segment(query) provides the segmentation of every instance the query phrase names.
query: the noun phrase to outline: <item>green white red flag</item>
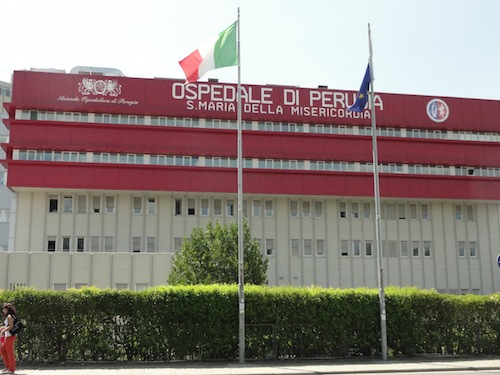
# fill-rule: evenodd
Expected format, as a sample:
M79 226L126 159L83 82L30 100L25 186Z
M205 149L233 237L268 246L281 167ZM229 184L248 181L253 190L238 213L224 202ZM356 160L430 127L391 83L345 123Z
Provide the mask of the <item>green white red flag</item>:
M186 82L193 82L199 79L210 70L231 66L238 65L237 36L238 21L236 21L223 31L205 42L201 45L193 52L179 62L186 76Z

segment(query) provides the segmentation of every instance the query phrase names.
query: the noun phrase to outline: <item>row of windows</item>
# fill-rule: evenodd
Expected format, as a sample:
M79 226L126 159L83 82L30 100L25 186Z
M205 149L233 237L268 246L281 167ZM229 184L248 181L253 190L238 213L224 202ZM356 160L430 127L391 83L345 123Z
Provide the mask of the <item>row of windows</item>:
M47 236L47 251L52 252L58 251L67 252L116 252L115 245L115 236L93 236L89 237L81 236L74 237L68 236ZM432 257L432 241L387 240L382 242L383 256L391 258L423 257L427 258ZM315 255L319 257L326 256L325 239L290 239L290 257L297 257L303 256L307 257ZM345 257L371 257L375 255L374 241L368 240L355 240L340 240L340 256ZM145 237L135 236L131 238L132 247L131 251L135 253L144 252L158 252L157 237ZM477 258L478 252L476 241L457 241L457 253L459 258ZM275 239L270 239L260 240L262 253L271 257L275 255ZM183 239L175 236L173 244L173 252L181 252ZM56 243L59 238L60 244Z
M14 159L22 160L68 162L79 162L110 163L152 165L179 166L222 167L237 168L237 158L189 156L134 154L84 152L29 150L15 150ZM368 163L333 161L318 161L246 158L243 162L243 168L250 168L304 170L359 172L373 173L373 163ZM500 168L486 167L417 165L407 164L390 164L379 164L379 172L383 173L439 175L454 176L467 176L500 177Z
M18 110L15 119L53 121L82 122L109 123L114 124L189 127L215 128L222 129L237 129L236 121L215 119L180 118L172 117L111 114L101 114L70 112L38 111L33 110ZM247 130L286 132L300 132L322 134L343 134L371 136L372 132L371 126L364 127L341 125L309 124L303 123L242 121L242 129ZM383 128L379 127L376 132L378 136L438 139L495 142L500 142L500 134L491 132L450 131L442 129L427 129Z
M0 96L9 97L11 97L11 91L10 89L6 87L1 87L0 85Z
M430 214L430 209L428 204L404 203L385 203L380 205L380 215L381 219L390 220L421 220L426 221L431 219ZM339 202L339 217L342 219L372 219L372 204L368 202Z

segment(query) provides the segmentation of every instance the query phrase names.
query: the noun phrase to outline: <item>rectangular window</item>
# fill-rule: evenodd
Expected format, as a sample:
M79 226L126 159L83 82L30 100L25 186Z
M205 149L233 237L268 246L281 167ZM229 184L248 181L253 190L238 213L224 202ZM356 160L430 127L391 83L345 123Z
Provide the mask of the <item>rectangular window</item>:
M132 249L134 253L142 251L141 250L141 246L142 238L140 237L133 237L132 240Z
M47 241L47 251L52 252L54 252L56 249L56 237L54 236L48 236Z
M361 241L359 240L353 240L352 245L353 243L353 256L359 257L361 254Z
M196 200L192 198L189 198L188 201L188 215L192 216L196 214L195 210L196 204Z
M429 208L427 204L422 204L421 207L421 219L424 220L429 220L430 217L429 212Z
M207 199L201 199L201 215L204 216L208 216L209 214L209 200Z
M315 217L318 218L323 218L323 202L319 201L317 201L314 203L315 207Z
M231 216L231 217L235 215L234 204L235 206L234 200L227 200L226 203L226 216Z
M431 255L431 241L425 241L423 242L424 250L424 257L430 257Z
M259 200L254 200L252 201L253 207L253 216L256 217L260 217L261 215L261 201Z
M364 203L363 206L364 215L364 219L370 219L371 217L371 204L369 203Z
M403 240L401 241L400 242L400 253L401 257L408 257L408 241L404 240Z
M101 197L99 196L92 196L92 212L95 213L100 213L101 211Z
M474 207L472 205L468 205L466 206L467 220L469 221L473 221L475 220L474 213Z
M412 241L412 253L413 257L419 257L420 255L420 245L419 241Z
M77 237L77 252L83 252L85 249L85 238L83 237Z
M182 199L178 198L176 198L174 202L174 214L177 215L182 215Z
M99 252L100 250L100 238L97 236L92 236L91 239L91 252Z
M57 213L58 211L58 197L55 195L50 195L49 200L49 212L53 213Z
M147 252L156 252L156 237L147 237L146 242L146 248Z
M319 256L324 256L325 254L325 240L321 239L317 239L316 242L316 255Z
M77 211L78 213L85 214L87 211L87 196L83 195L78 195L77 200L77 206L78 204Z
M266 255L269 256L273 256L274 254L274 239L267 239L265 240L266 246Z
M133 197L133 214L136 215L141 215L142 213L142 197Z
M339 214L340 218L344 219L347 218L347 207L346 202L339 202Z
M182 245L183 239L178 237L174 237L174 251L175 253L179 253L181 251L182 247Z
M469 244L469 255L472 259L473 258L477 257L477 245L475 241L470 241Z
M460 205L455 205L455 220L459 221L463 220L462 210L462 206Z
M346 257L350 254L348 252L349 248L349 241L347 240L341 240L341 256Z
M66 213L72 213L73 211L73 197L71 196L64 196L64 205L63 212Z
M417 220L417 205L415 204L411 204L409 205L410 211L410 219L413 220Z
M399 204L398 207L399 215L399 219L401 220L405 220L406 218L406 205L404 204Z
M373 254L373 246L372 241L365 241L365 255L368 256L372 256Z
M70 248L70 237L62 237L62 251L65 252L69 252Z
M303 243L304 249L303 247L304 255L307 256L312 256L312 240L310 239L305 239L304 238Z
M297 239L291 239L291 256L294 257L298 257L299 255L299 240Z
M214 199L214 215L217 216L221 216L222 214L222 200L220 199Z
M104 251L107 252L113 252L114 250L114 237L110 236L105 236L104 239Z
M298 201L290 201L290 217L298 217Z
M273 201L271 200L266 200L265 203L265 216L268 217L272 217L273 215Z
M108 214L114 214L115 206L115 197L113 196L106 196L105 199L106 211L104 211Z
M353 219L358 219L359 217L359 210L358 206L359 206L357 202L352 202L351 205L351 214Z
M302 214L304 218L310 218L311 216L311 209L310 202L308 201L303 201L302 204Z
M461 257L465 257L465 241L458 241L457 245L458 251L458 256Z

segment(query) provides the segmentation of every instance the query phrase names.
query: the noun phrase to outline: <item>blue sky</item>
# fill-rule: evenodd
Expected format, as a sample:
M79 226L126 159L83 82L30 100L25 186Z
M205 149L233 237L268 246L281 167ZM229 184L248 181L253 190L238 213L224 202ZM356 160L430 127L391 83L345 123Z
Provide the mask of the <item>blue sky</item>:
M315 87L322 85L337 89L358 90L368 59L368 44L367 25L371 24L374 54L375 88L377 92L467 97L500 100L500 71L497 67L500 60L500 1L496 0L255 0L87 0L83 2L71 0L17 0L1 3L2 55L0 62L0 79L9 81L12 70L36 68L53 68L69 70L74 66L83 65L118 68L131 77L152 77L184 78L178 61L194 50L200 43L229 26L237 17L238 6L241 14L241 58L242 82L250 84L270 84ZM217 78L225 82L237 82L237 74L235 66L209 72L202 80Z

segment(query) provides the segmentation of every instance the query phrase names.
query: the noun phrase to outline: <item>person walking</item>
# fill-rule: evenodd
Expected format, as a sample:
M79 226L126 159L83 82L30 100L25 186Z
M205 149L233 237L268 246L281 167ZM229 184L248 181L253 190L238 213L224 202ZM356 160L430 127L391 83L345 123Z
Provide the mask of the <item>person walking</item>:
M16 318L16 310L14 305L10 303L5 303L2 305L3 321L3 325L0 329L0 334L3 339L1 343L0 350L0 354L4 362L5 368L1 373L4 374L14 374L16 369L16 360L14 350L14 343L16 339L16 335L11 334L10 331L14 326L14 321Z

